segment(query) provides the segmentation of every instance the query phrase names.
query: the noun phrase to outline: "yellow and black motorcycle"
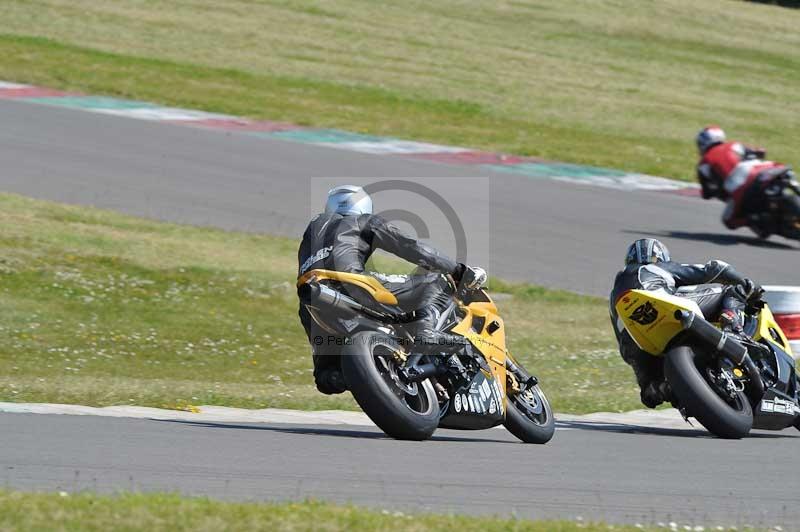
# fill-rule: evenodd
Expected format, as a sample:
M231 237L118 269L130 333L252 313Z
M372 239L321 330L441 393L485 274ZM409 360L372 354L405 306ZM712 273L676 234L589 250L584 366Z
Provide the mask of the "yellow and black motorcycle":
M640 348L651 355L664 358L664 372L671 389L674 403L686 417L694 417L713 434L725 438L741 438L748 434L751 428L779 430L795 425L800 430L800 405L798 401L798 378L789 342L766 304L760 301L748 309L744 329L748 340L726 334L704 318L702 311L694 301L662 291L629 290L621 295L614 305L618 316L627 331Z
M527 443L547 443L554 434L555 422L551 408L535 377L529 375L507 350L504 323L494 303L484 289L471 290L459 289L449 277L452 300L437 320L437 329L467 339L464 345L453 351L452 346L417 348L408 329L416 316L413 310L399 308L397 298L373 276L313 269L298 279L298 296L313 319L329 336L323 340L326 345L341 344L339 353L343 375L354 398L371 420L388 435L397 439L422 440L429 438L438 427L457 429L485 429L502 424L517 437Z

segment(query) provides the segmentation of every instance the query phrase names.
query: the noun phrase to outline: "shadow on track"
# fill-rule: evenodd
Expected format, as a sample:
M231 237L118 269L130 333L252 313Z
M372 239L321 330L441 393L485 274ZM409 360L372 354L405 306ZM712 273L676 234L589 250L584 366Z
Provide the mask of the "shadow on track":
M620 232L638 235L648 235L656 237L671 238L712 243L725 246L730 246L742 244L757 247L776 249L797 250L797 247L785 243L768 240L764 240L754 236L738 234L730 234L703 232L669 231L652 232L632 230L623 230Z
M325 436L332 437L364 439L381 439L393 441L399 441L391 438L379 431L360 430L356 427L343 429L286 425L252 424L239 424L215 422L177 420L152 420L157 421L208 428L242 430L262 430L281 433ZM438 435L433 435L428 441L468 442L511 443L519 443L515 440L504 440L489 438L472 438Z
M208 428L236 430L261 430L286 434L309 435L344 438L397 441L377 430L364 430L357 427L341 428L328 428L324 427L274 424L249 424L178 420L151 419L155 421ZM557 421L557 429L583 430L608 433L664 436L699 439L717 439L698 424L693 429L687 425L687 429L653 427L619 423L607 423L584 421ZM497 443L518 444L517 439L474 438L434 434L428 441L472 443ZM762 439L798 438L798 435L788 434L780 432L751 432L746 438Z
M650 427L637 425L606 423L575 421L557 421L557 428L566 428L571 429L606 432L626 434L639 434L669 436L687 438L698 438L715 439L717 438L701 427L698 428L699 423L692 429L687 425L687 429ZM761 439L797 438L797 435L778 433L780 432L751 432L746 438Z

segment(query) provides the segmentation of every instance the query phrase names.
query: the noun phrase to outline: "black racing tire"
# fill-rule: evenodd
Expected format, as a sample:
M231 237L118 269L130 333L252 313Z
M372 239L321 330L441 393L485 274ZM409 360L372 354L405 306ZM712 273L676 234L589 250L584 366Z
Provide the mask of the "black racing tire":
M378 358L391 358L386 354L401 347L395 339L384 334L375 332L360 332L352 336L350 344L343 347L341 362L343 374L350 390L357 403L373 422L389 436L396 439L421 441L430 438L438 426L440 414L440 408L437 395L430 380L426 380L411 386L416 390L416 396L406 394L392 381L391 366L388 370Z
M784 196L783 213L783 225L781 229L782 236L791 239L800 240L800 212L800 196L796 195Z
M530 391L541 406L539 414L534 414L530 409L531 404L518 395L514 396L508 395L506 404L507 408L504 425L512 434L525 443L544 444L551 440L555 431L555 419L549 402L541 389L536 385Z
M800 228L792 225L786 224L782 229L781 236L791 240L800 240Z
M753 426L753 413L749 400L744 392L738 392L736 398L736 408L725 402L704 378L696 364L697 355L691 347L679 346L666 353L664 370L666 377L679 404L685 408L688 415L697 419L705 428L718 437L728 439L739 439L745 437Z
M754 228L756 227L749 227L749 228L760 241L766 241L771 237L772 233L760 231L761 230Z

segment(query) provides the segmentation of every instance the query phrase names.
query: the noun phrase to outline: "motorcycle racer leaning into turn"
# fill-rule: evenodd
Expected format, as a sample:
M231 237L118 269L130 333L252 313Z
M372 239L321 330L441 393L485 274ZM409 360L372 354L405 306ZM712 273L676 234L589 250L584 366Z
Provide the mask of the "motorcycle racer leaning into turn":
M449 284L442 274L451 274L456 282L472 289L484 285L488 276L483 269L458 263L404 233L381 217L373 213L372 198L359 186L345 185L330 189L324 212L313 217L304 233L298 253L298 277L316 268L349 273L364 274L368 259L376 249L382 249L433 273L414 275L386 275L369 272L397 297L399 307L405 311L417 311L417 319L412 325L415 345L461 345L466 341L461 337L435 330L437 316L449 305L451 296ZM324 345L327 337L301 303L299 315L312 348L315 383L319 391L325 394L343 393L347 388L340 369L339 350L336 345Z
M625 267L617 274L610 297L610 315L622 358L633 368L640 390L641 402L651 409L670 399L671 393L664 378L663 359L649 354L640 349L626 330L615 310L616 303L627 291L635 289L653 291L662 290L670 294L696 301L706 319L720 321L724 332L744 337L743 314L748 302L756 301L763 293L761 287L741 275L725 262L712 260L703 265L682 264L671 260L669 252L664 244L654 239L647 238L637 240L629 246L625 260Z
M725 133L719 126L707 126L698 133L695 139L700 157L697 167L697 179L701 183L703 200L717 197L727 203L722 215L722 220L726 227L732 230L749 224L760 235L758 204L759 187L754 186L759 179L765 179L786 173L793 175L791 168L783 164L767 160L765 150L748 146L738 142L727 142Z

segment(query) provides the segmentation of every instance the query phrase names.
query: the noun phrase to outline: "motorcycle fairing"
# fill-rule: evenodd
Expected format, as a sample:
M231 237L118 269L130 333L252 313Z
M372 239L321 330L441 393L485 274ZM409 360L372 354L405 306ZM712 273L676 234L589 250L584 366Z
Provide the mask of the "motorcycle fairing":
M493 375L479 371L470 383L455 390L444 411L439 426L446 428L474 430L490 428L503 422L505 416L503 399L497 379Z
M754 428L772 430L778 430L792 426L800 415L800 405L796 365L789 342L766 304L758 314L754 326L747 324L746 331L755 340L768 345L770 354L756 359L761 367L762 374L769 372L772 383L766 390L760 402L754 406Z
M789 353L784 349L771 336L766 338L769 343L771 354L760 358L758 363L769 368L773 382L766 390L764 395L758 405L754 409L754 428L773 430L779 430L793 425L800 416L800 402L795 361ZM768 319L759 324L765 326L769 323Z
M507 354L504 324L493 301L483 292L488 301L480 301L472 302L460 309L466 315L449 332L458 334L468 339L475 349L483 355L499 387L503 400L503 411L505 407L506 385L506 358Z
M752 336L754 340L758 341L763 339L776 346L781 350L785 352L789 355L793 355L790 343L777 322L768 306L764 305L758 316L758 325L755 332Z

